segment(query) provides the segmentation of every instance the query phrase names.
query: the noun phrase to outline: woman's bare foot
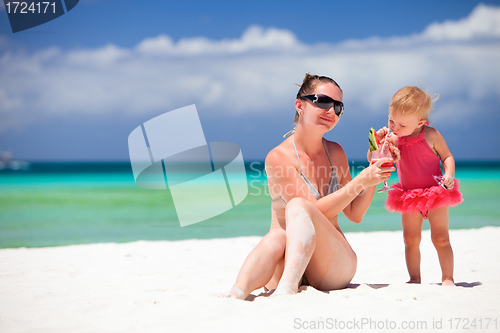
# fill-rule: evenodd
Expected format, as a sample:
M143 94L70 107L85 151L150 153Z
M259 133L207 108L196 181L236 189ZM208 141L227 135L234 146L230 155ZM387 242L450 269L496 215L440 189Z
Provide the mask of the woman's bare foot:
M293 286L289 285L279 285L275 291L274 291L270 297L275 297L283 295L290 295L297 294L298 292L298 287L293 288Z
M245 298L244 292L240 289L236 287L234 287L231 289L226 293L221 295L220 297L225 298L232 298L244 300Z
M419 279L411 279L406 283L411 284L421 284L421 280Z

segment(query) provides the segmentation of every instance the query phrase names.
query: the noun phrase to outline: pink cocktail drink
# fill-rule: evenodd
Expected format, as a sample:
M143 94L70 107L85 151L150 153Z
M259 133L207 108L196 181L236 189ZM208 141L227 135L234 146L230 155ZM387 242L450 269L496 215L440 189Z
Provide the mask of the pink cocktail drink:
M394 161L391 162L393 163L384 163L380 166L383 167L392 167L394 165ZM382 158L373 159L372 157L371 164L375 164L377 161L381 159Z
M392 167L394 164L394 160L392 155L387 144L384 144L381 149L376 150L372 152L372 155L371 164L373 164L383 158L387 158L391 160L391 162L387 162L382 164L381 167ZM394 189L390 187L389 187L386 180L385 182L384 180L384 187L380 190L377 192L384 192L389 191Z

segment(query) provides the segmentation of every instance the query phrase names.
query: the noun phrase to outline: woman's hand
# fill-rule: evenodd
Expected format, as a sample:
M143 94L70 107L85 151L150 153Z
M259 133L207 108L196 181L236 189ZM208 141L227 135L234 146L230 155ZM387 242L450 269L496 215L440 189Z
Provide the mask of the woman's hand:
M382 164L386 163L390 163L393 161L388 158L382 158L367 168L360 172L359 176L357 177L361 177L363 185L367 188L368 187L374 186L388 180L391 176L391 172L397 170L393 166L389 167L382 167Z

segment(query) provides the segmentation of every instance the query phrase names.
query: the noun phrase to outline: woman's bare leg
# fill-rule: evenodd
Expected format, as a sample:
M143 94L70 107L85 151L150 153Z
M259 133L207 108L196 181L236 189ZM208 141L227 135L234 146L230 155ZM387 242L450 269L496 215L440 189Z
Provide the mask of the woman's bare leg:
M284 254L283 256L279 261L276 266L274 273L272 277L268 283L266 283L265 287L269 290L271 290L276 289L283 274L284 269L285 259Z
M448 207L441 207L428 213L428 216L431 229L431 238L435 248L436 248L442 272L442 286L455 286L453 277L454 263L454 256L449 237L449 220Z
M315 248L316 238L315 229L313 223L309 214L301 203L303 201L293 199L287 205L285 213L286 219L286 241L285 264L283 274L276 290L272 295L275 296L286 294L292 294L297 293L299 283L303 275Z
M274 294L292 293L297 292L298 284L304 272L311 286L321 290L328 290L342 288L348 285L354 275L356 268L356 256L345 238L317 208L313 203L301 198L295 198L288 203L286 212L287 244L285 266L282 278Z
M423 216L420 214L402 214L402 220L403 234L405 246L405 255L406 263L410 279L407 283L421 283L421 274L420 269L421 257L419 248L421 240L421 234L423 222Z
M319 290L327 291L330 290L342 289L348 286L355 274L357 266L357 258L355 253L342 233L334 227L332 223L317 209L315 205L310 205L309 208L315 222L316 236L316 246L313 255L305 272L306 277L311 286Z
M268 233L250 253L244 262L237 277L236 282L233 287L229 292L231 297L240 299L244 299L254 290L263 287L272 277L277 264L284 256L286 237L284 229L275 228Z

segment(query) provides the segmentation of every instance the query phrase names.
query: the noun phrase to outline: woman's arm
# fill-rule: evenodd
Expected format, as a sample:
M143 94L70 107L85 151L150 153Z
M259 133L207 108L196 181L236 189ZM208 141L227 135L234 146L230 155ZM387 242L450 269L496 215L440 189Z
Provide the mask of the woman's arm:
M375 164L361 171L359 175L352 179L350 172L347 158L341 146L331 142L329 151L337 165L337 175L342 188L329 195L322 198L317 202L317 206L327 218L331 218L337 215L342 211L347 218L352 221L358 223L362 220L370 204L374 194L375 186L390 177L390 172L396 170L392 167L386 168L381 168L381 165L390 161L389 159L382 159Z

